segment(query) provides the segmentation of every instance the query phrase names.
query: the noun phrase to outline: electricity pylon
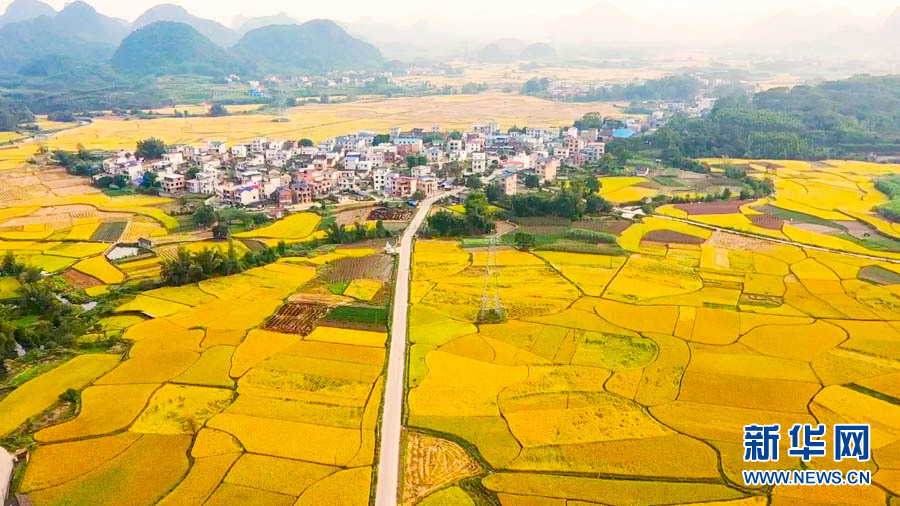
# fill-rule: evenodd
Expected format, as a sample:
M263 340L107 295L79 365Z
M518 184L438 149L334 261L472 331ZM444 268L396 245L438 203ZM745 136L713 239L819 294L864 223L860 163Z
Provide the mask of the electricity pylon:
M499 287L499 267L497 263L496 249L498 238L495 231L490 238L486 258L484 286L480 310L478 316L478 322L483 323L497 323L505 321L505 312L500 298Z

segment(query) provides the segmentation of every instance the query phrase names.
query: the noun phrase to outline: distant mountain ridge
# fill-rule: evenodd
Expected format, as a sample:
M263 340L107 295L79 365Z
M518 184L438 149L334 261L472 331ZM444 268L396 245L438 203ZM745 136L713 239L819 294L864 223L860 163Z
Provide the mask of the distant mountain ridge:
M14 0L0 17L0 74L17 72L28 64L27 75L44 75L45 69L75 63L79 66L113 64L114 69L131 74L152 75L188 71L219 76L238 69L248 71L258 67L270 72L289 71L319 72L345 68L375 68L383 63L383 57L376 47L353 37L331 20L316 20L301 24L283 12L274 15L249 18L235 17L234 30L215 21L195 16L179 5L161 4L148 9L132 23L101 14L83 0L75 0L58 12L51 6L38 0Z
M232 20L231 29L242 35L252 30L270 25L301 24L301 22L291 17L284 12L280 12L274 15L249 18L241 16L237 16Z
M239 40L239 34L227 27L215 21L198 17L191 14L184 8L178 5L170 4L160 4L149 9L136 19L132 25L133 30L139 29L158 21L169 21L183 23L191 26L201 34L220 46L227 48L233 46Z
M327 20L313 20L299 25L270 25L247 32L235 46L232 51L237 56L258 61L262 65L269 65L276 68L309 71L319 71L346 68L373 68L382 64L384 60L379 50L374 46L351 36L333 21Z
M84 40L76 36L69 35L57 29L57 21L47 16L41 16L34 19L6 24L0 28L0 69L7 69L12 72L18 71L25 64L33 60L53 55L93 61L107 60L115 50L114 45Z
M82 0L78 0L69 4L56 15L54 19L57 29L61 33L88 41L116 45L130 32L130 24L123 19L109 17L99 13L93 7Z
M0 26L12 23L27 21L43 16L54 17L57 11L49 5L38 0L15 0L8 5L4 13L0 18Z

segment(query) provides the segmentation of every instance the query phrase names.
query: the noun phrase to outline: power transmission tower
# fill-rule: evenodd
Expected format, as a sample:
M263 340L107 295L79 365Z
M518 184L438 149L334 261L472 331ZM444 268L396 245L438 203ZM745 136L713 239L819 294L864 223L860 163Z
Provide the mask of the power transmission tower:
M484 287L480 309L477 320L480 323L500 323L506 319L499 292L499 267L497 263L496 248L498 240L496 232L491 235L486 258Z
M288 91L285 87L285 83L280 80L277 83L277 88L274 93L274 103L279 119L287 119L286 114L288 106Z

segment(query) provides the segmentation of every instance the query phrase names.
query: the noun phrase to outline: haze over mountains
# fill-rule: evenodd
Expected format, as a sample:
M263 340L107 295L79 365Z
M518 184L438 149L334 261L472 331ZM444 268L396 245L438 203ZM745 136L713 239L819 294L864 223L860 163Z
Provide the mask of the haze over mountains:
M216 22L195 16L182 7L174 4L160 4L146 11L132 23L103 15L81 0L69 4L59 12L38 0L15 0L0 18L0 74L37 66L45 68L47 58L55 59L52 66L57 69L64 64L69 67L73 61L83 65L111 63L117 71L139 75L158 75L187 73L220 76L233 72L274 69L285 71L316 72L348 68L373 68L382 64L383 57L377 48L351 36L330 20L314 20L299 24L285 15L236 20L237 31Z
M893 56L895 44L900 40L900 7L891 15L861 15L848 8L788 9L754 19L736 19L731 23L662 16L638 18L615 5L599 2L581 11L573 9L561 14L556 9L541 17L512 13L500 20L467 12L465 28L458 28L462 13L451 13L440 19L424 17L416 22L390 23L359 16L356 21L336 20L336 25L361 42L372 44L389 58L444 60L453 56L488 62L506 62L521 59L545 61L558 57L605 56L625 49L679 50L696 48L726 52L739 51L801 55L812 54L871 57ZM229 26L204 17L175 4L161 4L148 9L131 22L102 14L82 0L73 1L59 11L40 0L13 0L0 18L0 70L13 70L33 58L53 54L82 58L109 59L127 35L159 21L184 23L223 49L240 48L239 42L249 33L259 29L271 30L266 42L280 42L282 50L317 67L324 58L355 64L375 56L369 47L344 40L337 45L361 57L345 56L328 48L330 31L310 27L301 35L283 26L300 26L305 20L286 12L256 17L235 16ZM282 63L287 59L267 52L267 59ZM320 47L321 55L299 54ZM322 46L308 46L313 39L322 41ZM237 51L249 57L246 49ZM703 24L703 29L691 29Z

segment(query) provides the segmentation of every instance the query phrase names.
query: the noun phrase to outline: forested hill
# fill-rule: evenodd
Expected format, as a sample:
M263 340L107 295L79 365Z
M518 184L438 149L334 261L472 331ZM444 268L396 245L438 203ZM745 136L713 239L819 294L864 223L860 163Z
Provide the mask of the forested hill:
M189 25L183 23L160 21L151 24L134 32L123 41L113 56L112 63L118 71L143 75L157 75L190 73L210 75L223 75L236 70L237 66L234 61L224 50L202 35Z
M798 86L791 89L780 88L757 93L751 97L733 97L720 100L709 115L700 119L675 119L659 131L653 143L658 147L676 149L685 157L722 156L757 158L797 158L804 159L848 156L855 157L869 153L900 153L900 76L856 76L845 80L825 82L816 86Z
M337 69L354 68L375 68L383 64L383 57L377 48L350 35L331 20L312 20L300 25L272 25L252 30L246 33L231 51L237 56L256 61L261 68L284 69L319 72Z

